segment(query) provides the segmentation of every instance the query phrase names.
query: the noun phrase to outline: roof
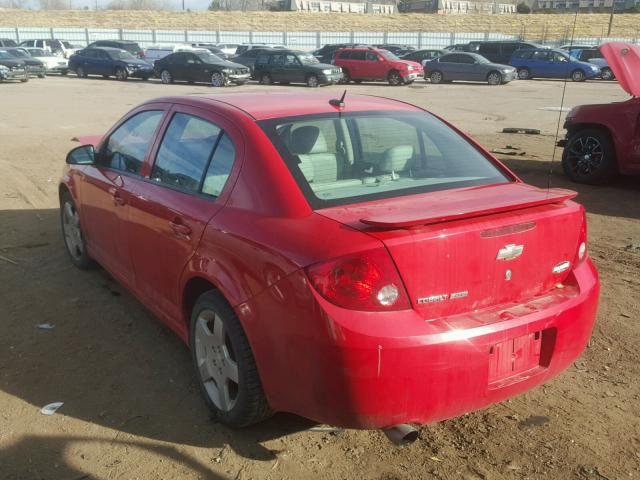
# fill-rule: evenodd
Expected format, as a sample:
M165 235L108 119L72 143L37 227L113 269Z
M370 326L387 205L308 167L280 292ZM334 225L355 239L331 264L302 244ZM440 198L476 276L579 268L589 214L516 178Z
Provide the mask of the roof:
M336 107L329 104L329 100L341 97L339 93L299 93L267 91L267 92L236 93L216 94L200 94L184 96L166 97L152 100L151 102L185 103L205 108L216 103L221 103L241 111L257 120L312 114L333 113L337 111ZM344 101L346 106L340 111L345 112L390 110L399 111L422 112L421 108L400 101L379 97L359 95L351 95L348 91Z

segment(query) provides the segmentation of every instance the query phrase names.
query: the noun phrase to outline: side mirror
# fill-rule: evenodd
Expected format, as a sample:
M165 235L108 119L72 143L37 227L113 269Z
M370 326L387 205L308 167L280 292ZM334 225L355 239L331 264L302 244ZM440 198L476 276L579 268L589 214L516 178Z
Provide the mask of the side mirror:
M90 165L94 163L95 159L95 151L93 145L84 145L75 148L70 151L67 155L66 159L66 163L72 165Z

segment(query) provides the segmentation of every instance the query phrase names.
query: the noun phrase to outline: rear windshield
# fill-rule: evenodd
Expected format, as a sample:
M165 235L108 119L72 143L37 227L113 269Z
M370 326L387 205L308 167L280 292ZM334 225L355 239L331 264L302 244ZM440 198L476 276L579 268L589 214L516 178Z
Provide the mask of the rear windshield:
M377 199L401 196L447 189L508 182L509 178L495 165L468 142L444 123L428 113L385 112L335 113L266 120L259 123L280 153L312 208L316 209Z

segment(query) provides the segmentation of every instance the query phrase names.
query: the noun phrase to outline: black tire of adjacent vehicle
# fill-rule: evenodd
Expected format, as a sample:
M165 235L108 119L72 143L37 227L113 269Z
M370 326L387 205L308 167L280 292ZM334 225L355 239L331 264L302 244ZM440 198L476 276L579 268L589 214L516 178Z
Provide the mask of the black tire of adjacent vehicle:
M348 70L343 68L342 71L343 75L341 83L347 84L350 83L351 79L351 78L350 74Z
M83 254L79 257L74 257L69 250L64 235L63 215L65 206L66 203L70 203L73 209L77 209L74 200L68 192L64 192L60 198L60 223L63 236L63 242L65 246L65 249L71 262L78 268L82 270L86 270L94 268L96 264L94 260L89 256L84 235L82 236L83 248ZM79 227L82 229L82 222Z
M391 70L388 74L387 79L388 83L393 86L398 86L402 84L403 82L402 78L397 70Z
M252 351L244 331L235 313L221 293L215 289L201 295L196 302L191 313L190 338L190 344L194 369L199 387L207 405L220 422L231 427L239 428L251 425L270 417L273 413L264 394ZM195 329L199 313L206 309L214 311L221 319L231 342L238 367L238 397L235 405L230 411L225 412L218 409L207 394L198 369L195 345Z
M615 77L611 69L607 67L606 67L602 69L601 74L601 78L608 81L613 80Z
M87 76L85 72L84 71L83 67L80 66L76 68L75 72L78 78L86 78Z
M562 158L562 167L566 176L576 183L591 184L600 184L608 182L616 176L618 172L614 146L609 134L605 131L595 128L585 128L572 134L569 138L563 151ZM581 138L587 137L594 137L600 144L604 153L600 166L595 170L587 174L582 174L574 169L574 163L570 157L570 148Z
M581 82L585 80L586 79L585 75L583 71L579 69L575 70L571 73L571 80L575 82Z
M317 76L312 74L307 77L306 82L308 87L315 88L319 87L319 81Z
M271 77L268 73L262 73L260 77L260 84L267 85L269 85L273 83Z

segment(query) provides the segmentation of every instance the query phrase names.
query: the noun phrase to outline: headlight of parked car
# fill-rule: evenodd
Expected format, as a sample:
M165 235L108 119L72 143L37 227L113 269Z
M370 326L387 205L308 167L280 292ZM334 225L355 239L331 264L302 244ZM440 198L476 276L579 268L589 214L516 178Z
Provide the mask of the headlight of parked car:
M322 72L324 75L330 75L332 73L332 69L326 69L322 70Z
M222 72L228 74L232 73L233 71L233 70L229 68L226 68L222 69Z
M3 65L0 65L0 72L7 73L5 72L9 72L9 68Z
M407 68L408 71L410 71L414 70L414 66L410 65L408 65Z

